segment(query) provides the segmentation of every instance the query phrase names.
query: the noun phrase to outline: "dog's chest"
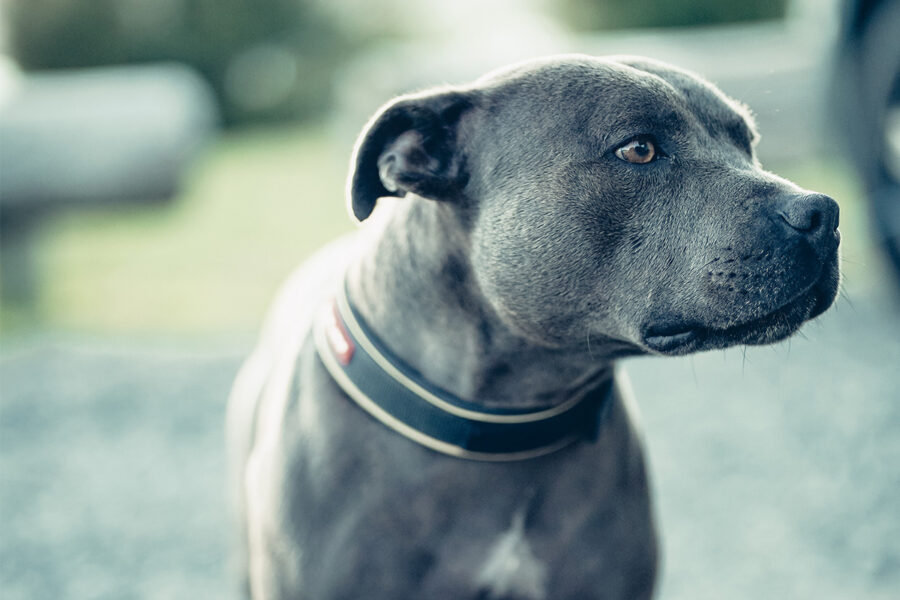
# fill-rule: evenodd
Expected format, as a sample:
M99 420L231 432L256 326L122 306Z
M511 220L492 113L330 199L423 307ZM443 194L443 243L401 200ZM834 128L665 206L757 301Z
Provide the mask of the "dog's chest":
M305 370L305 382L316 394L301 393L286 405L281 460L269 463L273 505L260 507L256 512L275 520L261 529L286 537L279 545L296 548L289 558L301 587L314 591L317 598L425 598L542 599L641 598L645 595L620 588L627 581L651 581L655 562L655 542L640 452L616 407L610 414L607 433L596 442L581 444L539 460L499 464L479 463L440 456L388 430L340 395L320 367ZM305 426L305 436L291 430L299 423ZM314 402L315 411L303 410L306 402Z
M525 512L524 508L513 516L509 529L497 537L490 547L483 567L478 574L477 581L480 588L494 597L513 597L531 600L541 600L547 597L548 566L534 553L525 528Z
M329 591L319 597L420 598L534 600L645 598L642 592L631 588L632 582L651 582L655 561L655 543L645 506L621 504L619 510L583 504L569 507L571 515L551 499L545 508L528 511L529 501L508 502L500 483L496 489L483 485L480 504L448 498L394 498L364 506L346 507L334 522L317 522L322 529L297 542L309 560L325 559L320 566L305 571L306 582L325 578L310 588ZM498 509L493 502L506 505Z

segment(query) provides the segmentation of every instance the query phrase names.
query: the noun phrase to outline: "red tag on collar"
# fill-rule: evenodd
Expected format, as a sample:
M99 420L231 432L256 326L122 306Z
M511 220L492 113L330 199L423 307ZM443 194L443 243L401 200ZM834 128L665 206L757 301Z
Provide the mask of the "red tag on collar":
M347 366L350 362L355 351L355 347L343 323L338 311L337 301L335 301L329 314L330 316L326 328L326 335L328 344L338 361L343 366Z

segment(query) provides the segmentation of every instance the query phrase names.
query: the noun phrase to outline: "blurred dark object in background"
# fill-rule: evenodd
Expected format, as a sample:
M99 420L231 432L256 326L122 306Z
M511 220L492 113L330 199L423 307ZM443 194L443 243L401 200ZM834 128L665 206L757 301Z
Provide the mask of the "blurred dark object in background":
M723 2L719 0L564 0L556 5L561 18L573 29L587 31L632 28L664 28L705 26L732 23L781 19L786 16L787 0L747 0L740 2Z
M13 56L23 68L30 71L178 60L193 67L209 81L219 101L225 124L317 116L327 107L332 71L350 52L365 42L357 35L350 36L333 13L322 9L322 5L312 0L176 0L155 1L129 0L9 0L8 9Z
M845 137L848 158L858 171L871 205L874 229L878 244L890 258L896 276L895 281L900 286L900 0L848 0L843 6L842 27L834 73L835 122L841 125Z
M3 170L0 179L0 224L2 295L3 301L25 306L34 302L37 284L32 256L32 236L37 225L52 212L102 204L125 204L166 201L177 194L183 177L202 147L209 141L217 119L215 103L205 82L191 69L175 64L121 68L100 68L23 76L11 68L4 72L5 95L0 101L0 164Z

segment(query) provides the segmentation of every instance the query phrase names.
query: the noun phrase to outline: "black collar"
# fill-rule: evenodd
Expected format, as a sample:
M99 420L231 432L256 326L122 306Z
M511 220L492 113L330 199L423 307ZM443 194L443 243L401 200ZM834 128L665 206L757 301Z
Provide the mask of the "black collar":
M503 461L521 460L548 454L579 440L593 439L613 394L611 379L555 407L536 411L513 409L488 409L458 398L432 385L388 350L366 324L351 304L344 289L341 294L322 310L314 328L317 351L328 371L344 392L369 414L393 430L422 445L445 454L474 460Z

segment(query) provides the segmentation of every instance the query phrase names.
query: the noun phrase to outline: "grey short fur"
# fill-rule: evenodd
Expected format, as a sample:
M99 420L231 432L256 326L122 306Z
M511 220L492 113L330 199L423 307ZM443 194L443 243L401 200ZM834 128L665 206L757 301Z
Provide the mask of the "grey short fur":
M324 249L287 282L256 349L235 384L229 410L229 436L244 551L239 562L255 599L640 599L652 596L658 557L653 515L634 409L613 366L618 358L642 354L679 354L740 344L764 344L784 339L832 304L838 285L838 208L834 201L762 170L754 156L755 129L747 109L693 74L652 60L630 57L559 56L512 66L463 87L443 88L397 99L380 110L363 131L354 156L348 194L354 216L370 220L359 232ZM499 465L442 456L394 433L350 403L323 368L309 339L312 317L346 273L350 297L387 346L437 386L484 406L544 407L562 402L582 388L616 376L618 391L597 442L581 443L541 458ZM637 137L655 145L658 157L644 165L627 162L616 150Z

